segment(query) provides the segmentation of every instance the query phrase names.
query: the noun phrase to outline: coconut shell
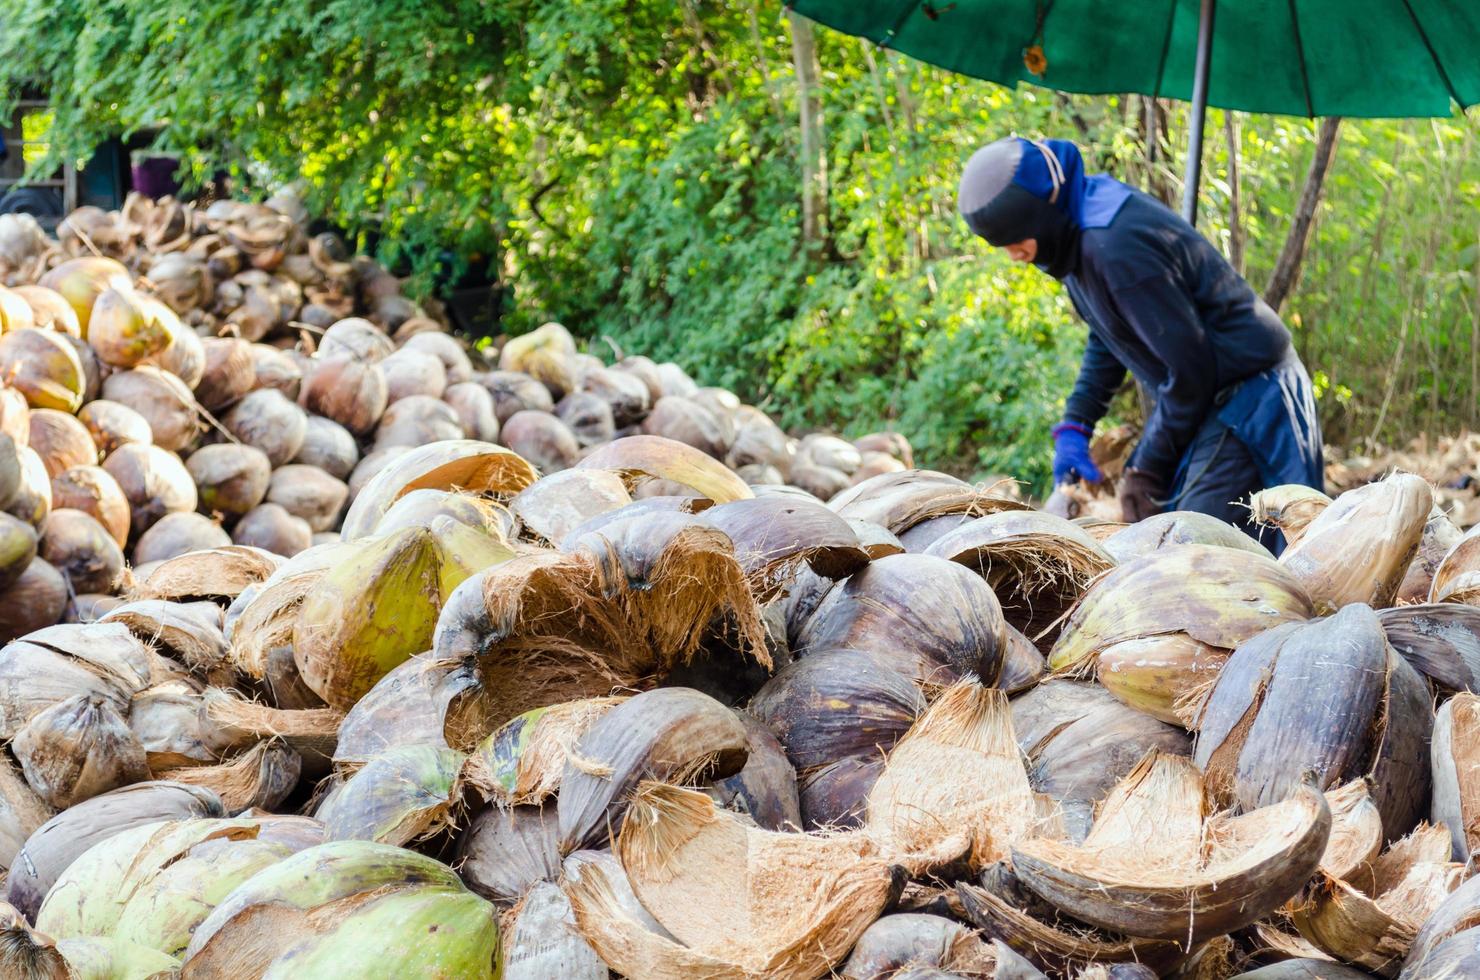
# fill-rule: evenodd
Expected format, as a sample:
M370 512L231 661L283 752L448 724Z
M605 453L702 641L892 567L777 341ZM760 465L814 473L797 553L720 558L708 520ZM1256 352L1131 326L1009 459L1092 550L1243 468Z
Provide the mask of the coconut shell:
M375 363L392 354L395 349L393 341L378 327L362 317L347 317L336 322L326 330L319 343L319 356L324 357L348 356L370 363Z
M501 425L500 441L515 453L528 460L542 472L556 472L574 466L580 457L580 443L573 431L556 416L540 412L527 411L514 414Z
M185 464L198 489L199 507L202 513L223 515L228 518L240 516L255 508L265 497L272 474L271 464L267 453L250 445L223 443L204 447L192 453Z
M486 388L475 382L467 381L450 385L443 396L444 400L455 412L465 438L490 442L498 441L500 428L493 397Z
M195 396L201 405L211 412L220 411L242 398L256 386L255 363L251 344L239 338L216 337L203 339L205 363L201 380L195 389Z
M829 506L846 519L866 521L883 527L895 535L901 535L917 525L933 518L955 514L981 516L1003 510L1029 510L1027 505L996 492L992 487L975 487L947 474L926 470L912 470L901 473L883 474L850 487L829 501Z
M314 532L334 529L348 496L348 486L315 467L298 464L290 464L273 470L266 495L267 502L280 505L291 514L306 521Z
M81 360L65 335L36 328L27 328L0 335L0 373L8 386L20 392L31 408L49 408L71 413L81 406L86 388L86 378Z
M189 976L262 976L281 971L338 972L346 976L420 976L432 969L460 977L493 977L497 971L499 941L496 908L463 887L450 867L404 849L360 841L329 842L297 853L258 873L223 899L195 931L183 957ZM420 937L415 944L387 944L384 937L403 931Z
M41 456L49 477L54 477L70 467L96 464L99 460L99 453L87 428L71 414L51 409L34 409L29 414L30 431L27 444Z
M440 399L445 391L448 383L444 365L436 355L422 350L402 348L377 363L386 380L388 399L390 405L409 396L420 395Z
M561 869L558 823L555 808L525 805L510 807L496 805L484 808L459 837L457 854L459 873L470 889L492 901L508 905L517 902L538 882L559 880Z
M231 544L230 536L213 520L197 513L175 512L166 515L151 525L138 539L133 551L133 561L137 567L150 562L162 561L188 552L221 547Z
M355 468L360 459L359 450L354 437L347 429L330 419L315 415L308 416L304 438L293 462L317 467L337 479L345 480Z
M658 436L640 435L619 439L588 454L579 464L582 469L609 469L619 474L632 490L651 480L667 480L689 488L719 504L752 498L754 494L746 484L719 462L684 444Z
M55 815L28 837L6 880L4 899L29 918L35 918L44 897L62 873L94 844L126 830L162 820L224 816L221 801L210 791L170 782L154 781L137 783L88 799Z
M308 522L291 514L278 503L264 503L247 512L235 525L231 535L234 544L260 549L286 557L291 557L311 546L313 532Z
M1394 600L1396 604L1420 603L1426 600L1431 590L1435 573L1445 557L1463 537L1463 531L1436 505L1431 512L1424 528L1417 553L1408 568Z
M241 442L264 452L273 467L279 467L292 461L302 446L307 432L308 416L304 411L276 389L264 388L252 392L238 402L224 417L223 423L235 438Z
M51 482L51 495L54 506L59 510L68 509L86 513L103 526L113 540L121 547L127 543L130 520L129 502L115 479L103 467L88 465L73 467L55 476Z
M493 397L496 417L501 426L516 412L528 410L550 413L554 408L554 401L543 384L528 375L506 371L495 371L480 376L477 380Z
M602 841L620 829L628 799L643 779L684 782L731 776L742 770L749 752L746 728L731 710L706 695L686 688L669 688L642 693L604 713L578 741L562 772L558 805L561 853L566 853Z
M157 368L145 365L110 375L103 383L103 396L132 408L146 419L149 424L154 444L162 449L177 451L193 445L199 437L202 428L197 416L197 405L189 388L177 377Z
M302 370L292 356L269 345L259 343L251 345L251 354L256 387L278 390L291 401L296 401L299 394L303 375Z
M1441 705L1435 718L1430 754L1433 775L1431 813L1433 819L1446 827L1451 835L1453 860L1467 861L1480 844L1480 781L1477 777L1475 760L1480 759L1480 697L1464 691Z
M375 757L327 795L314 816L324 824L326 840L369 840L401 846L436 835L451 825L451 808L459 789L458 775L464 758L463 754L446 748L412 745L395 747Z
M86 428L100 454L105 457L113 452L120 446L129 443L152 444L152 433L147 419L129 407L113 401L99 399L88 403L79 410L76 417Z
M575 469L542 477L518 493L510 502L510 510L528 532L547 541L559 542L594 517L613 512L631 503L632 499L620 478L609 472Z
M383 415L376 431L376 448L398 445L417 446L436 441L463 438L462 424L452 406L429 395L413 394L391 404Z
M1117 530L1104 540L1104 549L1117 562L1125 562L1162 548L1183 544L1199 544L1244 550L1267 557L1274 557L1260 543L1234 526L1207 515L1189 511L1172 511L1154 515L1136 523Z
M1279 564L1249 552L1210 545L1179 545L1157 550L1119 566L1098 581L1068 618L1048 660L1052 669L1062 671L1078 667L1115 643L1155 635L1173 637L1183 634L1211 647L1230 649L1257 634L1279 624L1307 619L1312 613L1311 600L1301 585Z
M385 378L376 365L344 356L323 355L321 347L321 355L312 373L305 377L300 390L299 401L308 412L326 417L342 425L356 435L364 435L373 430L388 404L389 393Z
M1032 688L1047 675L1047 662L1032 641L1020 631L1009 625L1007 646L1004 653L1002 672L998 680L998 686L1010 696Z
M64 614L68 598L67 582L60 572L40 557L31 561L17 579L0 594L0 643L10 642L16 638L59 622Z
M1250 810L1287 800L1311 770L1323 789L1368 773L1373 775L1373 793L1390 840L1412 829L1429 795L1429 770L1423 755L1432 723L1427 689L1418 674L1389 648L1375 614L1365 605L1352 604L1326 620L1277 627L1240 646L1226 664L1202 712L1195 759L1207 775L1209 789L1220 802Z
M1434 574L1428 598L1431 603L1444 602L1476 604L1475 600L1480 598L1480 535L1472 528L1450 550L1441 561Z
M1319 612L1332 612L1350 603L1364 603L1379 607L1390 605L1418 548L1434 501L1429 485L1417 476L1399 473L1344 493L1310 522L1297 541L1283 552L1280 563L1306 588Z
M533 483L538 474L524 459L502 447L470 440L453 440L420 447L398 455L368 481L356 496L343 522L342 533L345 540L353 540L371 533L384 515L399 498L417 489L462 490L474 493L514 494Z
M0 592L8 588L18 580L37 554L37 535L31 525L8 514L0 514Z
M804 651L844 646L885 656L900 670L923 681L946 684L966 674L974 674L990 685L998 678L1007 644L1006 626L994 593L977 574L958 564L933 556L897 555L875 561L828 595L801 633L800 646Z
M117 482L129 504L130 512L129 533L137 538L167 515L196 511L198 500L196 487L186 467L175 454L153 445L129 444L119 448L105 459L103 468Z
M744 767L736 774L716 781L707 790L714 799L728 810L746 815L762 828L775 831L800 830L804 824L800 807L796 772L779 741L761 721L741 711L739 717L747 732L747 758Z
M120 546L102 525L90 515L80 510L58 509L50 514L43 525L39 554L69 580L72 593L107 593L117 587L123 575L124 557Z

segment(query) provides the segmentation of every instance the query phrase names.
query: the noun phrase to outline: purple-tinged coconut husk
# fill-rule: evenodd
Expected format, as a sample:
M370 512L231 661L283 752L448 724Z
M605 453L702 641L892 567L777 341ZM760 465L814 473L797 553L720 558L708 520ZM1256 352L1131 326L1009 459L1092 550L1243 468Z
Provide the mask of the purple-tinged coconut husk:
M112 374L103 383L103 398L124 404L142 415L150 425L154 445L174 452L194 445L202 430L202 423L198 420L197 404L190 390L180 379L165 371L148 365Z
M1378 616L1390 645L1441 694L1463 691L1480 691L1480 608L1468 604L1452 603L1402 605L1378 612Z
M415 395L440 399L445 391L448 384L444 365L437 356L429 352L403 347L377 363L386 380L389 404L393 404L402 399Z

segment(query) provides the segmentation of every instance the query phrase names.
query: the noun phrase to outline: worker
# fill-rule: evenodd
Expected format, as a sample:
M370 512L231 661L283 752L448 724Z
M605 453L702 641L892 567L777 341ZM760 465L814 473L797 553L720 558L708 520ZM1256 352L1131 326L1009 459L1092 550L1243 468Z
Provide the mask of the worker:
M1279 316L1190 224L1153 198L1107 175L1086 175L1079 150L1072 142L1009 137L980 148L966 164L959 187L959 208L970 229L988 243L1062 281L1090 332L1077 380L1053 435L1055 484L1101 478L1088 450L1094 429L1129 370L1156 398L1119 483L1122 518L1130 523L1165 510L1195 510L1241 526L1257 538L1246 504L1251 494L1266 487L1295 483L1323 489L1322 445L1311 384Z

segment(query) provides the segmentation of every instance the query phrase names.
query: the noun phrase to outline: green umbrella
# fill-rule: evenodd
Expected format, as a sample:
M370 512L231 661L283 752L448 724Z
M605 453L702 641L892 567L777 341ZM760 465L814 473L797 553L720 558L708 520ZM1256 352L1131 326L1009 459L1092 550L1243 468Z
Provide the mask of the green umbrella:
M1192 112L1184 213L1192 221L1200 173L1203 121L1207 104L1234 110L1308 116L1409 117L1451 115L1451 100L1463 108L1480 101L1480 3L1475 0L1231 0L1220 5L1210 0L795 0L790 6L801 15L947 69L1008 85L1024 81L1064 91L1093 94L1127 92L1192 101Z

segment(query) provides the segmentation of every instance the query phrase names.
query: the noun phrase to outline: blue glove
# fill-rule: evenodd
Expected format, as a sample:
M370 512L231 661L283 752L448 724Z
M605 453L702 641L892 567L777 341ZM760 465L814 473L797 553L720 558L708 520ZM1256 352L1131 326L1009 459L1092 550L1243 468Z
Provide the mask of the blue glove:
M1053 474L1055 487L1080 480L1099 482L1102 476L1090 453L1090 443L1091 429L1073 422L1065 422L1051 429L1055 447Z

